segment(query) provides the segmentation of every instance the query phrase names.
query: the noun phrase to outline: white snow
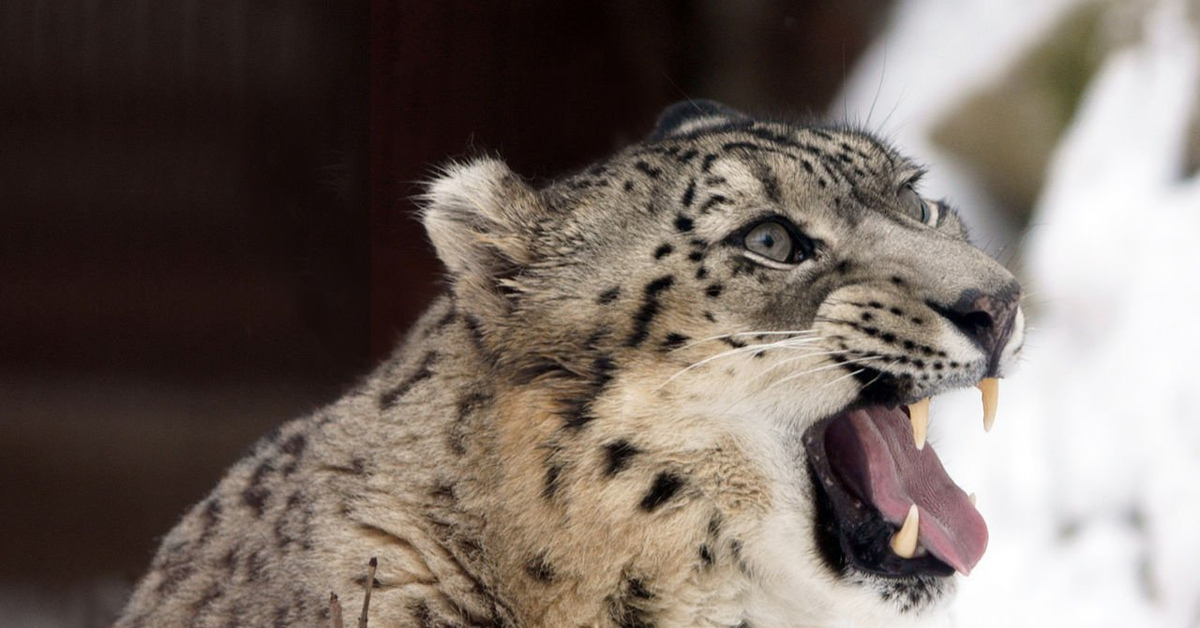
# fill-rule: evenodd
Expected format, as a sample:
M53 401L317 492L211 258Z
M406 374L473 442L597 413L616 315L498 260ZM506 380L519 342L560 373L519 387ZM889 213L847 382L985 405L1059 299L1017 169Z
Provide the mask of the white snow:
M992 533L988 554L962 586L948 623L955 626L1200 627L1200 415L1189 365L1200 350L1200 245L1200 179L1181 180L1188 124L1197 111L1200 47L1177 2L1158 1L1139 41L1106 57L1056 152L1022 254L1031 330L1023 366L1002 385L998 427L985 437L979 425L978 394L957 393L934 400L932 438L953 476L969 491L975 491ZM983 194L970 182L970 172L947 166L952 157L933 150L927 133L944 113L983 81L994 80L1061 15L1067 3L914 0L903 4L887 37L887 69L874 111L894 109L891 119L909 121L883 132L944 173L928 187L970 205ZM878 51L859 67L845 94L846 111L864 121L878 87L883 57ZM984 237L1005 238L1002 221L971 214L967 219L982 224ZM934 31L954 33L950 41L930 41Z

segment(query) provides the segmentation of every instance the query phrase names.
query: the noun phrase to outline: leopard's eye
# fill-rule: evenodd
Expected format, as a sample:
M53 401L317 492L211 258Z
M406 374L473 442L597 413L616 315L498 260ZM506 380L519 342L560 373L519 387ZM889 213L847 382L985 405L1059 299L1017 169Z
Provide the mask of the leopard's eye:
M929 204L916 192L911 183L903 185L899 193L901 206L909 215L923 223L929 225L936 225L937 221L937 215L936 206Z
M774 220L769 220L758 224L748 231L744 237L744 245L747 251L779 263L789 263L794 262L795 251L796 245L790 232L784 225Z

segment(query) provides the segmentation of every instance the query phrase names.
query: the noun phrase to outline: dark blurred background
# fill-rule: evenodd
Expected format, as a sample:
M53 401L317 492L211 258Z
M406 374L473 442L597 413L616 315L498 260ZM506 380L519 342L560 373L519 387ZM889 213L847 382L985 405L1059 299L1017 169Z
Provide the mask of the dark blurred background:
M693 1L472 2L463 0L353 3L291 1L7 0L0 5L0 617L22 617L26 625L106 625L163 534L269 426L331 401L382 358L438 289L439 268L415 219L412 196L435 164L476 153L501 154L518 172L537 181L574 169L648 133L660 108L687 97L715 98L754 111L823 114L854 61L885 22L888 1Z

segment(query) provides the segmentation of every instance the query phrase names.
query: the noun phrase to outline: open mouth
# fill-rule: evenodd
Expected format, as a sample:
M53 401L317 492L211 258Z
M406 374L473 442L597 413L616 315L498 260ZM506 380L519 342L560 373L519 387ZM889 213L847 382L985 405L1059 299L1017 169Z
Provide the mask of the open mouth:
M928 421L929 398L907 406L886 404L857 407L818 422L806 431L804 437L817 508L817 542L824 559L840 573L848 567L893 578L920 575L949 576L956 571L968 575L985 552L988 537L986 524L974 505L974 499L952 481L932 447L925 443ZM983 396L985 430L990 428L995 416L999 381L987 378L978 384Z

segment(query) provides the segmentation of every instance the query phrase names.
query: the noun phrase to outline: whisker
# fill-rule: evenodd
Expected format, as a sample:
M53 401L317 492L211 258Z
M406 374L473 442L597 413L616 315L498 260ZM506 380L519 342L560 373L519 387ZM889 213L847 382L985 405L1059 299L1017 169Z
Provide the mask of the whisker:
M819 388L823 388L834 384L848 378L857 376L866 370L865 368L859 369L847 373L821 385Z
M703 343L744 336L788 335L797 336L811 336L820 333L814 330L797 330L793 331L756 331L736 332L712 336L695 340L681 346L671 349L671 352L684 350Z
M872 355L859 358L845 360L809 369L799 373L789 375L757 391L746 390L750 387L742 387L743 394L734 399L730 399L723 412L729 412L741 404L750 400L755 396L769 391L776 387L798 378L845 365L885 359L883 356ZM750 382L757 381L773 370L788 363L803 359L828 355L834 355L853 352L852 350L830 350L818 352L812 352L786 359L779 364L773 365L764 372L753 377ZM866 369L859 369L858 373ZM837 378L836 382L843 378Z
M885 373L881 370L879 370L878 374L863 386L863 390L872 385L882 377ZM899 358L892 358L888 359L887 360L887 366L893 366L898 362ZM839 381L846 376L843 376L825 384L828 385ZM866 369L860 369L854 372L856 375Z
M854 325L859 324L855 321L853 321L844 319L832 318L824 316L819 316L814 319L814 322L822 322L835 324L850 325Z
M860 368L822 384L815 389L819 390L848 378L857 376L865 371L865 368ZM880 371L873 379L863 386L864 389L875 383L878 379L884 375L884 371ZM887 365L892 366L898 362L898 358L892 358L888 359L883 356L874 356L883 359L887 359ZM810 392L806 390L805 393Z
M826 370L855 362L862 362L875 359L882 359L878 356L871 356L871 357L859 359L832 364L827 365L784 378L760 391L743 395L727 404L724 411L729 412L741 404L751 399L754 395L764 393L780 385L798 377ZM831 384L848 376L854 376L866 369L859 369L851 373L842 376L830 382L827 382L822 386ZM809 392L808 389L800 394Z
M750 381L754 381L768 375L773 371L777 370L795 362L815 357L845 354L852 353L852 350L840 349L832 349L834 350L811 352L781 360L765 369Z
M775 349L799 349L824 339L819 336L797 338L793 337L770 343L751 344L743 347L738 347L709 356L691 364L673 374L654 390L658 391L682 375L694 369L716 360L746 353L755 353ZM739 335L754 334L754 332L738 332ZM729 334L722 337L729 337L734 334Z
M749 345L728 350L705 358L691 364L678 371L667 379L654 390L658 391L682 375L694 369L716 360L741 354L763 351L765 347L775 346L779 347L781 343L771 343L766 345L762 344ZM794 340L789 341L797 346L803 343L810 343L820 341L819 337L814 339Z
M855 364L884 359L880 356L866 356L868 357L859 358L838 362L787 376L775 382L761 392L765 392L793 380L823 371L841 367L850 364Z

